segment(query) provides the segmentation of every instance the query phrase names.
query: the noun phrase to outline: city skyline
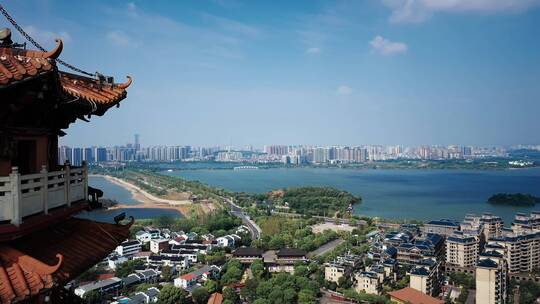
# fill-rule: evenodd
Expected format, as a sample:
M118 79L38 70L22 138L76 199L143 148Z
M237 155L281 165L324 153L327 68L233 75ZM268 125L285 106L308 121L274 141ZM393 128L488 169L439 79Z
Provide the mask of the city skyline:
M521 149L531 149L540 151L540 145L522 145L510 147L490 146L461 146L457 145L443 146L422 145L418 146L390 145L359 145L351 146L329 145L323 146L301 145L264 145L261 149L250 145L243 147L221 146L217 145L209 146L171 145L155 145L145 146L140 143L140 137L136 133L134 142L126 145L102 146L95 145L82 147L61 145L58 149L58 159L60 164L69 161L72 165L80 166L84 160L89 163L124 162L157 162L190 161L242 162L257 163L282 163L295 165L308 164L323 164L327 163L336 164L361 163L391 160L468 160L498 157L507 158L510 150ZM517 167L531 166L535 163L522 160L508 161L509 165Z
M70 145L84 145L98 136L101 145L110 145L121 141L135 131L149 144L187 142L197 145L219 144L260 145L270 142L323 144L327 142L346 144L365 142L376 144L508 144L540 142L540 121L536 117L539 112L540 44L534 37L540 24L539 1L452 1L437 5L430 1L413 1L414 5L406 6L404 1L300 1L286 4L278 3L233 1L161 2L77 2L66 5L61 1L43 2L37 1L7 1L5 5L24 28L48 49L54 47L54 37L64 38L63 60L77 63L81 68L113 76L122 83L126 77L113 71L124 71L134 77L127 101L121 103L122 110L112 109L106 117L92 117L91 129L80 120L71 127L61 142ZM18 34L14 33L15 42L25 42ZM32 14L38 8L41 14Z

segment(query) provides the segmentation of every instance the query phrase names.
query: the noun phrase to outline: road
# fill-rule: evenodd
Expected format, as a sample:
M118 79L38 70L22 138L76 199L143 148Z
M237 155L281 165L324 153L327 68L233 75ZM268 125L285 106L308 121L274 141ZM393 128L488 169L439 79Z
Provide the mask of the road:
M320 290L322 295L323 296L319 299L319 303L324 304L352 304L356 303L346 299L345 298L342 294L321 288Z
M315 250L308 253L308 257L311 258L321 255L322 255L333 250L336 247L344 242L346 242L342 239L337 239L323 245Z
M231 200L227 198L223 198L223 202L230 207L230 213L235 216L240 218L244 224L245 225L247 226L250 231L253 240L260 239L261 233L262 232L260 228L249 216L245 214L239 206L235 204Z

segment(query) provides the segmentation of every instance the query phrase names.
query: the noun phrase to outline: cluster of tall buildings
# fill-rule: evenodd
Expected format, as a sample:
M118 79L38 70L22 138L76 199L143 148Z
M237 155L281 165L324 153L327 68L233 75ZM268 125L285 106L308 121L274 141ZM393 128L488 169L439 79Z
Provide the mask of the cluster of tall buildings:
M467 159L500 156L507 156L507 151L500 147L445 146L419 146L413 147L397 145L393 146L372 145L360 146L320 146L298 145L265 145L262 150L248 146L241 148L235 148L231 146L197 147L177 145L165 146L167 145L142 147L140 141L140 136L136 134L133 142L123 146L103 147L91 147L85 148L63 146L59 148L59 158L62 164L66 160L75 165L79 165L83 160L91 163L98 162L117 162L140 161L162 162L181 161L206 161L262 163L279 162L290 164L297 164L312 163L316 164L335 163L360 163L370 161L378 161L402 159L438 160L455 159Z
M294 146L270 145L264 146L263 150L267 159L279 160L292 163L357 163L369 161L378 161L403 159L441 160L477 158L499 156L507 156L505 148L497 147L448 146L425 146L411 147L399 145L391 146L374 145L360 146Z
M476 284L476 303L506 303L508 298L508 279L514 279L518 281L529 280L534 276L536 270L540 268L540 212L533 212L529 214L517 213L510 227L504 227L504 222L500 217L489 214L485 214L481 216L468 215L461 223L446 220L440 221L432 221L424 226L425 230L446 236L446 271L471 273L475 276Z

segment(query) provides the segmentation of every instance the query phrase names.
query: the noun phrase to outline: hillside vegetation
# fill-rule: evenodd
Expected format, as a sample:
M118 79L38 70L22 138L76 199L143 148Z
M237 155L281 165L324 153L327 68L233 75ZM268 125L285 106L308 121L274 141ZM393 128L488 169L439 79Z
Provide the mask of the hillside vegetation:
M269 198L280 204L288 204L289 208L297 213L312 215L328 215L332 216L337 212L345 212L349 205L359 203L361 202L361 198L353 195L347 192L330 187L302 187L298 188L291 188L269 193Z
M488 203L495 204L507 205L520 206L533 206L538 203L540 203L540 197L536 197L530 194L516 193L512 194L508 193L500 193L493 195L488 199Z

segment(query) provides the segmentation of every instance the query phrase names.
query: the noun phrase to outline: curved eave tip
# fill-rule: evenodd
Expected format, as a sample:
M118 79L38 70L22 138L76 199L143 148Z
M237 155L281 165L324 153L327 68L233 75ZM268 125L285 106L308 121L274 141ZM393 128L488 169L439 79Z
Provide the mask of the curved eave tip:
M44 58L57 59L60 55L63 49L63 43L61 39L57 39L55 40L57 44L55 48L53 50L49 51L44 54Z
M123 89L127 89L132 83L132 78L131 76L127 76L127 82L123 83L117 85L118 88Z

